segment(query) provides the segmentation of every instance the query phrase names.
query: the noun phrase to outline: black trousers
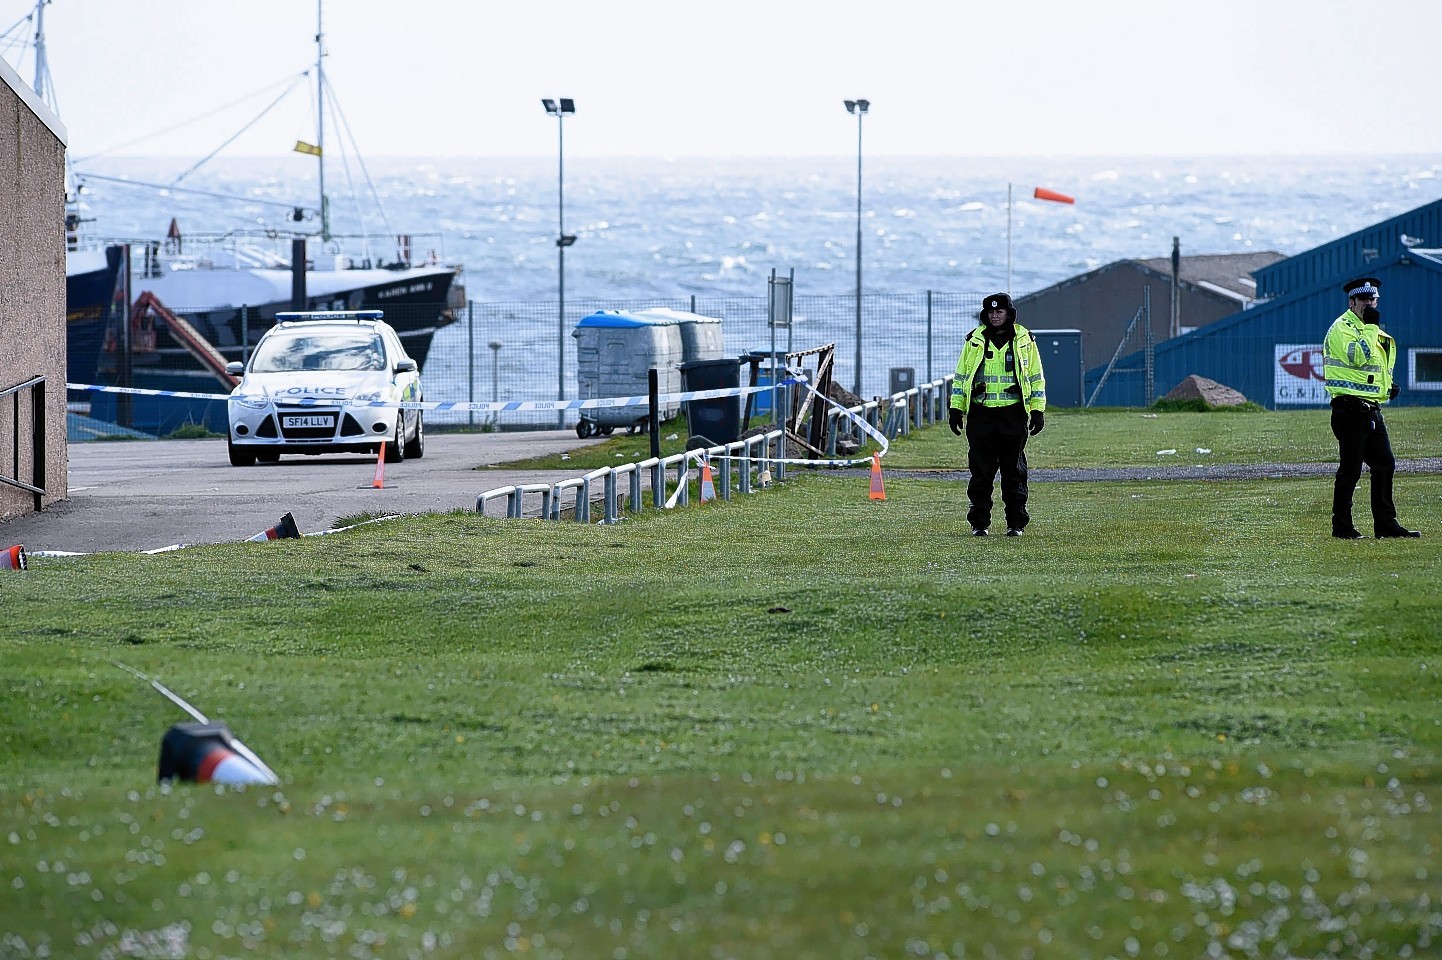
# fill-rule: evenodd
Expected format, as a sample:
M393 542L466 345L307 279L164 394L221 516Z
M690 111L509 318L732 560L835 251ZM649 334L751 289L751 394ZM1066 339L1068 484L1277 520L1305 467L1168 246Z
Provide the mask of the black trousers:
M1028 417L1021 402L1004 407L987 407L974 402L970 407L966 421L966 435L969 443L968 464L970 475L967 491L970 507L967 518L971 527L985 529L990 525L993 503L992 493L996 475L1000 473L1001 494L1007 528L1024 529L1028 523L1028 467L1024 451L1028 435Z
M1334 397L1331 402L1331 428L1339 443L1339 463L1335 477L1332 516L1334 532L1352 529L1352 513L1353 495L1365 463L1370 471L1370 502L1374 531L1389 529L1396 525L1396 512L1393 496L1395 461L1386 426L1380 408L1356 398Z

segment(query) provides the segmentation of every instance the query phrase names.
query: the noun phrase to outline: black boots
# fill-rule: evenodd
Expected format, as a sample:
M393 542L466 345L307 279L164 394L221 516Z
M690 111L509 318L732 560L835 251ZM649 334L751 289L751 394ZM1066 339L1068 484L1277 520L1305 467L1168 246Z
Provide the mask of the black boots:
M1394 521L1391 525L1386 527L1374 528L1374 535L1375 539L1398 538L1421 538L1420 532L1407 529ZM1363 535L1351 525L1339 526L1334 524L1332 534L1334 538L1349 540L1365 539Z

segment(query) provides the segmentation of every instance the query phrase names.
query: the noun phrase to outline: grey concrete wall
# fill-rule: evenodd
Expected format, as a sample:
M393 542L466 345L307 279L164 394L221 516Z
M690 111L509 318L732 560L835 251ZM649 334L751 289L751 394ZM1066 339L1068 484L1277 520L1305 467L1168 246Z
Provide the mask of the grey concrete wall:
M42 505L67 498L66 375L64 197L65 130L10 67L0 60L0 390L44 376L45 493ZM17 408L13 396L0 396L0 477L17 478L26 482L34 477L32 391L23 391ZM0 521L33 511L33 494L0 483ZM9 546L0 525L0 546Z

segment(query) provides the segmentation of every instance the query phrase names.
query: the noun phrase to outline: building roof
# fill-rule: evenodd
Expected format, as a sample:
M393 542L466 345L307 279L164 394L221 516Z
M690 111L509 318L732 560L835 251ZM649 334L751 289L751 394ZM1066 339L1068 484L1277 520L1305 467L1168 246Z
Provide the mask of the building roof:
M47 126L62 144L66 144L68 140L67 129L55 114L41 99L30 86L25 83L7 61L0 57L0 82L11 88L20 99L42 123Z
M1248 302L1257 298L1257 285L1251 273L1287 258L1277 251L1261 251L1252 253L1181 256L1179 267L1179 278L1215 293ZM1145 266L1170 277L1171 267L1170 257L1145 259L1140 261Z
M1240 307L1248 306L1257 298L1256 284L1251 275L1254 271L1286 259L1282 253L1272 251L1234 254L1182 255L1179 264L1179 279L1182 286L1234 302ZM1151 274L1170 283L1171 273L1171 257L1119 260L1017 298L1018 306L1044 294L1086 283L1098 275L1122 268L1129 268Z
M1272 299L1307 293L1322 288L1337 288L1346 279L1375 271L1377 263L1393 262L1420 248L1435 249L1442 240L1442 199L1438 199L1331 241L1275 264L1256 270L1259 299Z

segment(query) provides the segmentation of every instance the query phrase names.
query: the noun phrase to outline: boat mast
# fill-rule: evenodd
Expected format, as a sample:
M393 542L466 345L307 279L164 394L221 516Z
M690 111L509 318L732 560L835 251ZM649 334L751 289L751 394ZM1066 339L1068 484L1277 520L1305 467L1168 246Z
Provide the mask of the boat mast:
M44 9L50 0L37 0L35 14L35 35L33 44L35 56L35 65L33 89L42 102L58 113L57 107L54 101L54 91L50 83L43 24Z
M323 0L317 0L317 31L316 35L317 53L317 157L319 173L318 177L322 241L329 241L330 237L328 204L325 192L324 131L324 110L325 88L323 61L325 54L323 36Z

